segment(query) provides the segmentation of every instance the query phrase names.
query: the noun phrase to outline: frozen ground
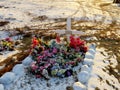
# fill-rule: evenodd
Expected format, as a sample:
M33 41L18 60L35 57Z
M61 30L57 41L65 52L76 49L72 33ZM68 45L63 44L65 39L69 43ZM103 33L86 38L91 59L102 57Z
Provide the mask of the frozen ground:
M65 18L69 16L70 16L76 20L91 21L86 23L87 22L80 23L80 25L84 26L87 25L91 26L93 25L97 27L98 29L105 28L105 25L109 25L107 26L110 27L106 29L107 34L101 31L101 38L103 34L108 35L106 38L110 35L112 35L112 38L120 38L120 27L119 29L120 23L120 7L114 4L111 4L113 0L0 0L0 7L1 5L0 12L0 21L5 21L3 20L10 21L10 23L4 27L0 27L0 30L7 29L9 29L17 27L29 26L38 24L51 23L53 18ZM119 90L120 88L120 68L116 68L116 66L119 66L119 60L120 53L119 49L120 49L119 45L120 45L119 41L117 41L110 39L112 42L113 40L112 44L108 45L109 44L109 43L105 41L108 44L104 44L100 47L99 47L101 43L99 41L98 44L95 60L94 58L94 65L92 71L92 76L89 82L88 86L88 90L96 90L94 89L101 90ZM42 82L43 85L41 87L45 90L50 89L44 84L48 83L49 84L50 83L41 79L37 79L37 81L34 77L31 82L33 86L34 87L38 88L37 85L40 86ZM29 84L25 83L30 81L24 81L24 78L28 79L31 77L25 77L21 79L23 79L18 82L16 82L16 86L12 89L10 90L14 90L16 87L20 87L18 83L23 83L24 90L26 90L25 88L29 89ZM53 89L53 86L56 86L56 89L53 90L59 90L57 88L62 86L63 90L64 90L64 86L62 85L62 80L56 79L56 82L59 81L58 87L56 85L54 81L50 86L51 90ZM73 80L71 76L67 81L66 78L63 81L66 82L66 85L72 85L72 83L67 83L70 81L69 80ZM37 17L45 15L49 18L45 19L43 23L42 21L43 19ZM85 31L91 34L95 33L99 30L89 31L87 30ZM115 29L113 34L113 32L109 32L109 29L113 28L114 27ZM113 47L113 45L114 44L118 47L114 50L110 49L115 47ZM0 35L4 35L1 32ZM113 36L115 32L116 36ZM96 25L100 24L98 27ZM113 26L115 25L119 25L117 26ZM93 39L97 39L99 38L95 38ZM79 26L79 24L78 25L75 26ZM100 33L96 34L99 35L99 34ZM3 37L5 36L0 36ZM37 83L32 83L35 82ZM38 90L40 89L35 89Z
M78 20L82 19L83 20L87 20L98 21L107 24L113 23L111 22L114 21L120 22L120 13L116 11L120 9L110 3L113 1L109 0L86 0L88 1L82 0L22 0L18 1L14 0L3 0L1 1L0 2L0 7L1 5L0 12L0 21L2 21L7 20L5 21L10 21L10 25L9 23L6 27L4 27L5 29L8 28L22 27L27 25L35 25L38 23L40 24L42 20L40 17L44 15L46 15L50 20L54 18L65 18L69 16L70 16ZM106 7L110 5L110 4L114 7ZM113 9L111 12L110 8L114 8ZM117 15L117 17L114 16ZM1 29L3 29L2 27Z

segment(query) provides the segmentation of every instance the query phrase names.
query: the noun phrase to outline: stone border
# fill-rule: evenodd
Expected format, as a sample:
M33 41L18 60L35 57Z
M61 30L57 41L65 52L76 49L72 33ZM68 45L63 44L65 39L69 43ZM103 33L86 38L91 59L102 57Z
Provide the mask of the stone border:
M74 90L87 90L88 81L89 81L91 75L92 67L93 63L94 65L94 59L96 51L96 46L93 44L91 44L88 51L85 56L85 58L83 62L83 66L82 66L80 71L77 76L78 80L78 82L75 82L73 85Z
M87 87L88 81L90 77L92 69L93 61L96 51L96 48L94 44L91 44L88 51L85 56L85 58L83 62L83 66L81 68L80 65L77 66L73 68L77 73L78 82L75 82L73 85L74 90L87 90ZM23 76L24 76L26 71L25 68L29 66L33 61L29 55L28 57L23 60L22 63L23 64L18 64L14 66L11 72L7 72L2 76L0 78L0 90L4 90L6 86L7 87L9 85L11 85L13 81L16 81ZM78 73L79 69L81 69L80 72L79 71Z

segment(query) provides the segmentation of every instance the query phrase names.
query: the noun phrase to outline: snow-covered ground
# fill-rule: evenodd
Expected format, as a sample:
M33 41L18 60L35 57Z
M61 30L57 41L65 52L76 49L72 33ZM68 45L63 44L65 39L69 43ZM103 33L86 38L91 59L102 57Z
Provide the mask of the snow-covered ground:
M44 23L40 20L37 20L36 18L43 15L46 15L49 19L50 20L54 18L65 18L70 16L76 20L84 20L96 22L101 22L101 26L102 28L102 24L104 28L104 24L111 24L114 20L119 26L120 24L120 11L119 13L120 8L115 5L116 4L111 4L112 2L112 0L0 0L0 6L2 6L2 8L0 8L0 21L9 21L11 22L7 25L3 27L0 27L0 30L4 29L8 29L18 27L22 27L27 25L27 26L39 24L43 24ZM95 90L95 88L99 90L119 90L120 88L120 84L118 80L120 78L116 78L114 75L110 75L107 69L105 68L109 66L110 64L113 68L118 64L115 55L114 58L110 58L110 63L108 60L108 56L109 56L103 48L97 48L96 57L95 55L94 64L92 70L92 75L89 81L88 88L88 90ZM52 79L48 81L41 79L37 79L25 75L25 76L18 81L15 82L15 86L10 88L10 90L57 90L61 90L61 89L65 90L65 87L73 84L75 82L74 81L73 77L72 77L61 79L52 78ZM5 32L0 32L0 37L4 38L7 34L5 33L6 35L2 34ZM118 70L114 69L115 72L119 75L120 75L120 71L119 73ZM110 5L114 7L106 7ZM50 22L48 21L44 21L48 23ZM48 85L48 86L45 85L49 84ZM41 87L41 89L38 88Z
M63 89L61 90L66 90L67 87L70 86L74 88L74 90L87 90L88 81L90 77L91 73L92 65L93 65L93 61L95 54L96 50L94 49L96 49L94 45L90 45L89 51L86 53L84 62L83 63L79 63L78 66L74 67L73 70L76 71L77 74L75 74L72 76L64 78L52 77L48 80L46 80L43 78L36 78L32 75L29 72L28 74L26 67L28 66L29 68L30 63L32 60L30 56L29 56L25 59L23 60L22 64L19 64L14 67L11 72L9 72L5 73L1 78L0 76L0 83L1 83L0 85L6 89L4 90L59 90ZM5 86L2 86L3 85Z
M110 64L111 63L112 63L111 67L115 68L118 64L115 58L115 56L113 56L113 57L109 59L111 61L108 61L109 55L107 54L103 48L98 48L100 49L97 49L96 55L94 61L93 69L92 71L92 75L89 81L88 90L94 90L94 88L98 87L98 89L103 90L120 90L120 84L118 80L114 75L110 75L109 73L110 72L106 70L106 66L107 68ZM119 76L120 74L117 69L114 69L116 73L118 73Z
M106 10L106 6L112 3L112 1L110 0L86 0L88 1L82 0L19 0L21 1L15 0L4 0L0 1L0 7L1 5L0 12L0 21L5 21L3 20L10 21L10 24L7 25L6 28L10 28L21 27L30 25L34 25L37 23L39 23L40 24L42 20L38 19L38 20L35 19L43 15L46 15L49 19L54 18L65 18L69 16L70 16L78 20L83 19L95 21L100 21L104 23L108 24L112 23L113 20L115 20L118 22L120 22L120 17L119 13L116 13L116 11ZM112 17L116 15L118 16L116 17ZM114 7L117 9L115 5ZM1 29L3 29L2 27Z

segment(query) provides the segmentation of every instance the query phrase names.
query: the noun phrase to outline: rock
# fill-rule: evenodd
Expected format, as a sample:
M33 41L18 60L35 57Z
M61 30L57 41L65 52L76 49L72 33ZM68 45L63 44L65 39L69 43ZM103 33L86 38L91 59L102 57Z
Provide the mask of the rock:
M0 90L4 90L4 88L3 84L0 84Z
M28 57L23 60L22 63L23 65L28 66L33 62L33 61L29 55Z
M79 82L75 82L73 86L74 90L87 90L86 87L86 86Z
M90 59L94 59L94 54L90 54L88 51L85 56L85 58Z
M89 69L88 65L84 65L81 67L81 71L84 71L91 72L90 67Z
M4 74L0 79L0 83L6 85L7 85L13 82L16 78L15 74L12 72L8 72Z
M96 45L94 44L92 44L88 47L91 49L96 50Z
M81 71L78 75L78 80L82 83L84 84L87 83L90 77L90 74L89 73L85 71Z
M93 60L91 59L86 59L85 57L83 64L90 66L94 64Z
M92 55L95 55L96 51L92 49L89 49L88 52L89 53Z
M25 73L24 65L22 64L18 64L14 66L12 72L14 72L18 77L19 75L19 77L24 75Z

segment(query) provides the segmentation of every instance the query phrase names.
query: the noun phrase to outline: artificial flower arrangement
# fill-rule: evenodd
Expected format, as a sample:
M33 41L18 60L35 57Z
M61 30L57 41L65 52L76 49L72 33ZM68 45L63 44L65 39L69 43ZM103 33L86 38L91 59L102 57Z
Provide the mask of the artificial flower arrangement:
M37 78L44 77L48 79L49 77L49 76L66 77L71 76L73 73L73 67L78 65L78 63L83 61L88 48L87 47L85 41L84 41L79 38L77 38L71 35L70 37L70 41L69 42L66 40L65 39L63 40L58 36L57 35L56 40L52 40L48 42L48 44L45 43L45 41L41 41L41 39L34 37L33 36L32 44L31 55L34 62L31 63L30 68L30 72L36 76Z
M14 49L14 41L9 37L1 40L0 41L0 52L5 51L13 51Z

